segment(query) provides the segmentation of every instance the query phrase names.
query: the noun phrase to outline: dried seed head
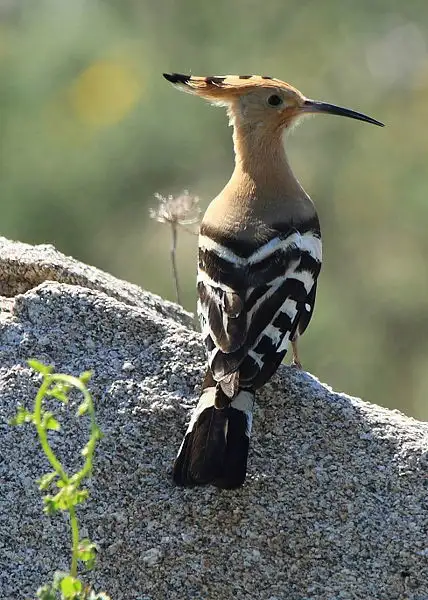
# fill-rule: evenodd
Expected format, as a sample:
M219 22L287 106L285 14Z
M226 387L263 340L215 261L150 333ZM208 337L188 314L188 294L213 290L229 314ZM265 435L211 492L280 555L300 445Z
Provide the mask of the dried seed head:
M158 207L149 209L151 218L161 223L168 223L182 225L184 226L199 223L201 210L199 206L199 197L190 195L188 191L184 189L183 193L175 197L171 195L165 197L158 193L155 193L155 197L158 201Z

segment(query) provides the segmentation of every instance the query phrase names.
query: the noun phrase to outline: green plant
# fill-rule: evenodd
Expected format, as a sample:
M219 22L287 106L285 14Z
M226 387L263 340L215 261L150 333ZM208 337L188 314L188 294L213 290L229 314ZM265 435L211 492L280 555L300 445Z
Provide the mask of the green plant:
M42 600L108 600L108 596L103 593L95 593L77 577L78 561L83 562L87 569L92 569L96 559L96 545L88 539L79 539L79 524L76 513L76 506L88 499L88 491L82 487L83 480L90 475L96 445L102 436L101 432L96 422L93 400L87 388L92 373L84 372L78 378L64 374L52 373L53 369L35 360L29 360L27 364L42 375L42 382L35 398L33 413L20 406L15 417L11 421L11 425L33 424L36 428L39 440L46 456L53 469L38 480L39 490L47 492L43 499L45 512L50 515L60 511L68 512L71 531L71 559L70 572L56 572L52 582L39 588L36 596ZM75 387L83 396L83 400L78 407L77 416L89 415L90 421L90 438L80 453L84 458L84 464L80 470L69 476L52 449L48 437L49 430L60 431L60 424L52 412L43 408L44 399L55 399L63 403L68 403L70 391Z

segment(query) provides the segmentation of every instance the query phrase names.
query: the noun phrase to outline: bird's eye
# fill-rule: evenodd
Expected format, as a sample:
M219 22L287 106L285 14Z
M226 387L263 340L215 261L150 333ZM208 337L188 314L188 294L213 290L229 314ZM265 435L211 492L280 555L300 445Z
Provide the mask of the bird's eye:
M274 95L269 96L267 100L268 104L271 106L278 106L282 104L283 103L283 99L278 95L276 94L272 94Z

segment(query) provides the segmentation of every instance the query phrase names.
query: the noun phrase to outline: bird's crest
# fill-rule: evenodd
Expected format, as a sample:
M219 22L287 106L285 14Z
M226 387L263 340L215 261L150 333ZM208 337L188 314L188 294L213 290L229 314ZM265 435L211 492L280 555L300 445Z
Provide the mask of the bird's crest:
M248 119L254 122L264 120L277 126L288 127L293 120L303 114L314 113L327 113L356 119L380 126L384 124L362 113L328 103L312 100L306 97L298 90L284 81L266 76L250 75L233 75L200 77L175 73L169 74L164 73L164 77L170 82L183 91L188 92L208 100L215 104L227 106L229 115L233 125L237 107L236 99L250 97L247 108L243 111ZM266 111L265 99L269 105L277 110L274 111ZM253 102L251 91L256 93L258 89L260 93L253 94L259 101Z
M286 82L268 76L250 75L236 75L214 76L201 77L174 73L170 74L164 73L164 77L173 84L183 91L197 95L210 100L217 101L226 100L240 95L253 89L264 87L269 88L280 89L294 92L300 96L300 92Z

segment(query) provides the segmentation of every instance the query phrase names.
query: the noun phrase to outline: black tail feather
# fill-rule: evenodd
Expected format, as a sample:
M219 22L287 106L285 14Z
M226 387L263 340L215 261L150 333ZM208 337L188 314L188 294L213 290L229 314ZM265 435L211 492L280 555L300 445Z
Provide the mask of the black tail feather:
M230 489L239 487L244 483L247 469L247 462L249 447L249 437L246 433L248 428L247 421L247 416L240 410L233 408L229 408L230 412L228 422L227 444L221 474L213 481L214 485L220 488Z
M221 473L225 458L227 443L228 414L229 408L217 409L215 406L204 410L199 417L197 422L191 433L192 439L191 457L189 463L189 471L193 479L199 483L207 483L214 479Z
M174 465L173 474L174 482L178 485L189 486L211 483L221 488L237 488L245 482L252 414L253 393L241 390L229 406L222 408L215 408L215 386L205 389L194 413Z

